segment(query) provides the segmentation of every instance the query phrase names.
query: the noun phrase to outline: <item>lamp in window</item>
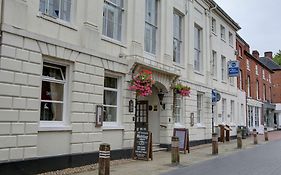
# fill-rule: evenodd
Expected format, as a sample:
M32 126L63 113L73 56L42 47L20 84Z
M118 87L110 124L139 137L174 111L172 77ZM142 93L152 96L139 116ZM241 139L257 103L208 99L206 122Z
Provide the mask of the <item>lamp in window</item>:
M165 108L165 104L163 104L163 99L165 94L161 91L163 90L160 90L158 94L158 96L160 104L161 105L164 110Z

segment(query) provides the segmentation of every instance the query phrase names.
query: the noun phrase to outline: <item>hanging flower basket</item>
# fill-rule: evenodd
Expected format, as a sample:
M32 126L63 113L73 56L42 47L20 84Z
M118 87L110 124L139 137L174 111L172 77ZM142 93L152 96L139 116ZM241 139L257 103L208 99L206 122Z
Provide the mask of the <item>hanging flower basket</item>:
M136 75L133 78L130 82L129 90L137 91L136 92L137 96L147 96L152 94L152 85L154 84L154 80L152 78L152 72L148 70L144 69L143 69Z
M180 84L182 83L178 83L174 85L173 88L175 91L175 93L179 94L183 96L189 96L190 94L191 88L187 86Z

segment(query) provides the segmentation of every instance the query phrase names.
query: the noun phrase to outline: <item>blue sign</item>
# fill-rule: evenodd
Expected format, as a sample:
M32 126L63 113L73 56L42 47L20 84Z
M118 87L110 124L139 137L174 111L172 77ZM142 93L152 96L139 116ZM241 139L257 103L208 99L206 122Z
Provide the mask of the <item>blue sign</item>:
M238 77L240 72L240 70L239 61L235 60L236 61L229 61L228 64L228 73L229 77Z
M216 103L216 102L220 101L221 97L220 93L218 92L214 89L212 89L212 103Z

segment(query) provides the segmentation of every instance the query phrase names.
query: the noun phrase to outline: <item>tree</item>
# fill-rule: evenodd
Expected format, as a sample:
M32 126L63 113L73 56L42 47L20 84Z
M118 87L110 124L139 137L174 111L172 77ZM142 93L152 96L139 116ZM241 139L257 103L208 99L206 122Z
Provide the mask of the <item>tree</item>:
M273 60L278 64L281 65L281 50L279 50L278 53L274 54Z

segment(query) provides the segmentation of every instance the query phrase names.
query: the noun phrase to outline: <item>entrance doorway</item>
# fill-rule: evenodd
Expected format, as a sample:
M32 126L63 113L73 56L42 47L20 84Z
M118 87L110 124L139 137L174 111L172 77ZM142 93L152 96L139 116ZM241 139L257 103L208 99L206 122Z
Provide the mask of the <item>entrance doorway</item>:
M160 114L161 108L158 96L159 89L158 91L157 87L153 86L152 89L152 95L145 97L139 97L137 100L136 104L135 121L135 131L150 131L152 134L152 142L155 143L160 143Z
M137 101L136 104L135 121L135 131L148 131L148 101L144 101L145 100L141 101Z

